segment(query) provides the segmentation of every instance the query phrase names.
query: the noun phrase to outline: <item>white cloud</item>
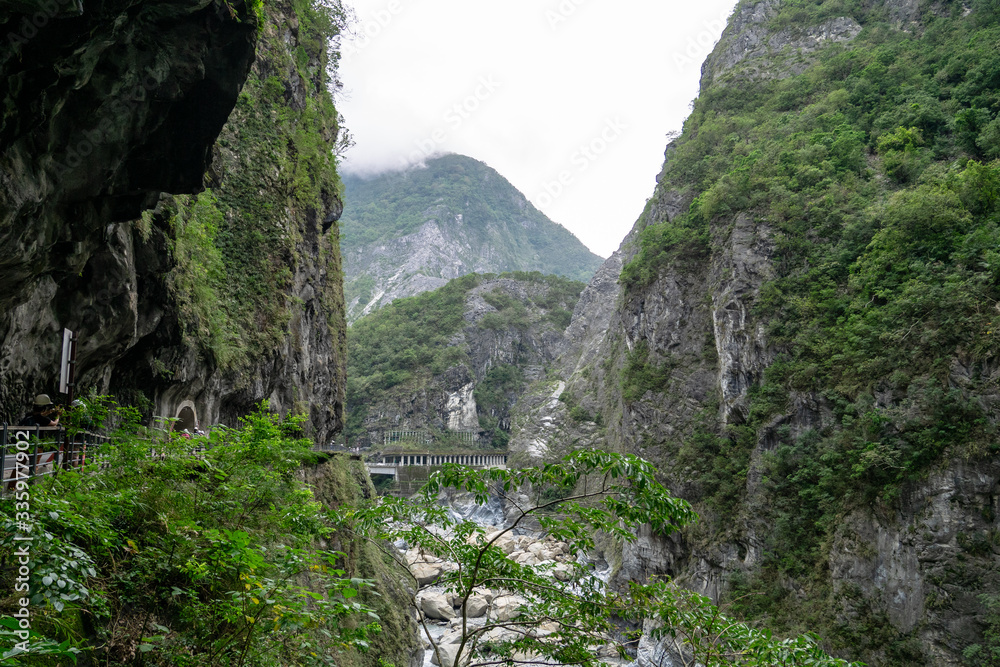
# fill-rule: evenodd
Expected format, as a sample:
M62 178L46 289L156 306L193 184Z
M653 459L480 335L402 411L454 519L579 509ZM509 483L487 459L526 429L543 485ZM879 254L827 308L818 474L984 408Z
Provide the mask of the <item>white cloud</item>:
M722 30L736 0L705 0L699 3L651 2L647 0L508 0L502 3L477 0L348 0L357 13L356 39L344 39L341 72L346 94L338 104L357 143L347 156L346 170L371 171L398 167L432 151L463 153L487 163L505 176L551 218L567 227L602 257L615 250L651 195L669 132L679 130L696 95L701 63ZM557 197L552 195L554 182L563 186Z

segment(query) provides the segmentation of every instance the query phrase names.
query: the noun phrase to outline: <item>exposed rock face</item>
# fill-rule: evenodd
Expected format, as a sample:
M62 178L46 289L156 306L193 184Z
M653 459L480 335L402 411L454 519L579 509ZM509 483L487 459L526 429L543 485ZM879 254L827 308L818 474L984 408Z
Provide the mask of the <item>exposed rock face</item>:
M4 288L0 297L0 333L3 343L1 407L4 419L15 419L31 393L53 390L53 378L57 378L62 325L81 331L80 370L102 367L129 347L136 335L148 334L155 323L140 320L137 305L138 279L132 233L115 225L154 205L161 191L188 192L200 190L213 143L233 107L254 57L255 25L242 2L234 4L243 14L234 16L221 5L183 1L154 8L126 2L110 2L91 6L74 17L49 16L39 28L26 15L8 15L3 32L23 36L23 40L4 40L0 76L5 82L4 105L18 112L5 115L0 131L2 158L0 200L0 241L5 249L0 267ZM149 270L163 269L163 246L149 245L141 260L153 260Z
M364 316L396 299L411 296L443 286L450 280L469 273L489 273L497 268L494 263L474 252L468 239L463 238L460 218L451 216L447 209L427 211L429 216L442 217L442 222L431 218L415 233L374 245L360 247L344 256L349 277L364 273L375 274L375 285L369 299L363 303L361 296L355 297L349 305L353 319ZM468 264L463 259L467 255L475 255L475 264ZM453 237L450 222L460 230Z
M743 411L737 421L743 421L747 415L742 402L749 388L761 380L764 368L769 365L773 354L767 347L763 323L755 322L750 312L762 285L773 273L771 267L772 244L770 231L764 226L757 226L748 215L740 214L736 218L728 240L722 244L723 250L714 258L710 281L717 286L713 291L711 311L713 332L719 364L718 381L721 392L723 417L728 424L734 411Z
M473 393L476 384L470 382L448 396L445 408L447 415L447 429L455 431L465 431L478 429L478 420L475 399Z
M780 0L762 0L755 3L748 3L737 9L724 35L724 39L704 63L702 70L702 84L703 88L719 80L738 65L744 64L738 76L756 78L785 78L802 72L808 67L809 59L784 64L782 56L794 53L801 56L812 53L826 42L849 42L861 32L862 26L851 17L838 17L827 20L818 25L797 27L774 32L767 25L780 5Z
M971 465L964 461L949 461L923 482L910 488L893 515L881 516L858 510L845 517L836 534L830 560L831 577L844 602L843 613L850 615L866 613L866 602L901 632L914 632L922 640L929 664L963 664L954 658L957 648L979 640L975 632L980 607L978 597L985 592L1000 590L1000 576L995 565L975 557L990 549L983 537L995 530L995 519L999 508L1000 462L994 460L986 466ZM866 599L858 600L853 593L864 590Z
M62 327L78 332L78 392L92 390L143 403L148 414L174 417L182 404L191 404L201 425L232 421L267 397L276 410L307 412L314 434L323 439L340 428L343 402L343 310L336 237L326 233L341 213L333 170L320 177L318 205L278 183L269 191L246 164L261 162L247 136L262 109L274 101L265 79L284 87L291 118L301 118L307 101L329 99L325 87L325 52L312 53L302 76L292 55L301 45L297 18L288 5L269 3L256 63L257 20L241 3L176 2L158 5L112 2L88 5L77 18L52 18L16 51L4 51L0 76L10 83L4 102L19 113L6 116L0 129L4 185L0 200L0 239L9 250L0 261L0 379L0 417L10 422L19 418L28 397L39 392L55 393ZM257 307L256 320L235 314L250 301L234 289L243 275L197 283L205 252L216 253L221 266L241 264L231 257L235 241L249 226L246 192L281 196L287 242L271 244L273 259L267 281L274 286L273 306ZM160 195L201 192L208 168L218 219L197 221L195 200ZM336 122L314 114L302 117L300 129L334 143ZM216 248L197 247L182 256L180 235L194 223ZM251 80L231 121L226 125L248 74ZM3 31L21 26L22 16L13 15ZM252 273L254 265L243 260L239 274ZM153 207L156 212L142 221L129 222Z
M4 105L18 113L5 115L0 133L3 187L0 202L0 238L6 251L1 263L6 288L0 298L2 312L29 300L40 278L52 274L62 277L83 272L91 255L107 241L106 224L132 219L156 202L160 192L200 191L214 141L231 112L254 57L255 22L241 1L232 6L242 13L234 16L222 3L177 2L155 7L127 2L107 2L89 6L77 17L48 19L34 31L30 16L12 15L3 26L5 34L23 35L23 41L5 39L0 76L7 82Z

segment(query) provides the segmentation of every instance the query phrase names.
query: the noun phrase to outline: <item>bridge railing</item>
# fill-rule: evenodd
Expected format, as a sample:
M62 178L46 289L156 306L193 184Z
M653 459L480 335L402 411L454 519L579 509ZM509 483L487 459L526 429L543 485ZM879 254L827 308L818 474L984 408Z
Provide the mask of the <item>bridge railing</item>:
M453 452L407 452L378 452L369 455L366 460L370 467L433 467L451 463L479 467L506 466L507 458L507 453L479 451Z
M0 497L14 491L18 482L34 483L43 478L56 475L61 471L79 469L86 467L107 470L112 464L104 446L112 441L110 437L86 431L78 431L71 434L64 427L27 427L2 424L0 428ZM175 455L163 439L155 437L139 438L145 445L145 458L152 460L162 460ZM184 457L201 459L212 446L208 439L200 437L190 442L183 452ZM170 437L164 430L163 438Z
M0 497L15 490L17 482L22 481L31 484L45 477L55 475L61 471L80 468L95 460L100 446L108 441L107 437L82 431L70 436L65 428L32 426L28 427L3 424L0 428Z

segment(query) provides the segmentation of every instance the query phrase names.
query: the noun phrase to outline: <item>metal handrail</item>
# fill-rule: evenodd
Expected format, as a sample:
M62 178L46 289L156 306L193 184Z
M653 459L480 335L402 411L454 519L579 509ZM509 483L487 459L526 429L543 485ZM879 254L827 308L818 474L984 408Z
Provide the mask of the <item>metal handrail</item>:
M75 432L71 438L64 426L11 426L5 423L0 428L0 496L15 489L17 482L22 481L31 484L44 477L57 475L60 471L84 467L87 463L88 450L108 441L107 437L84 431ZM20 474L26 469L27 475Z

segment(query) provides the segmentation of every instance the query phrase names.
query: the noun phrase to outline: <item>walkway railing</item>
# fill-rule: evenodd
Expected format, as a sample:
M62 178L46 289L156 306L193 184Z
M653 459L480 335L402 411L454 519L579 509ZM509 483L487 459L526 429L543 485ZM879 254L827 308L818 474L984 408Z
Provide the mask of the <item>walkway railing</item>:
M108 441L107 437L87 432L78 432L71 438L64 427L26 427L3 424L0 431L0 497L15 490L17 482L22 481L30 484L45 477L55 475L60 471L81 468L96 455L98 447Z
M369 454L366 461L366 466L371 474L398 476L399 469L406 468L428 468L440 466L450 463L464 465L476 468L506 467L507 459L507 454L503 452L469 451L462 452L427 452L423 453L403 452L389 452Z

